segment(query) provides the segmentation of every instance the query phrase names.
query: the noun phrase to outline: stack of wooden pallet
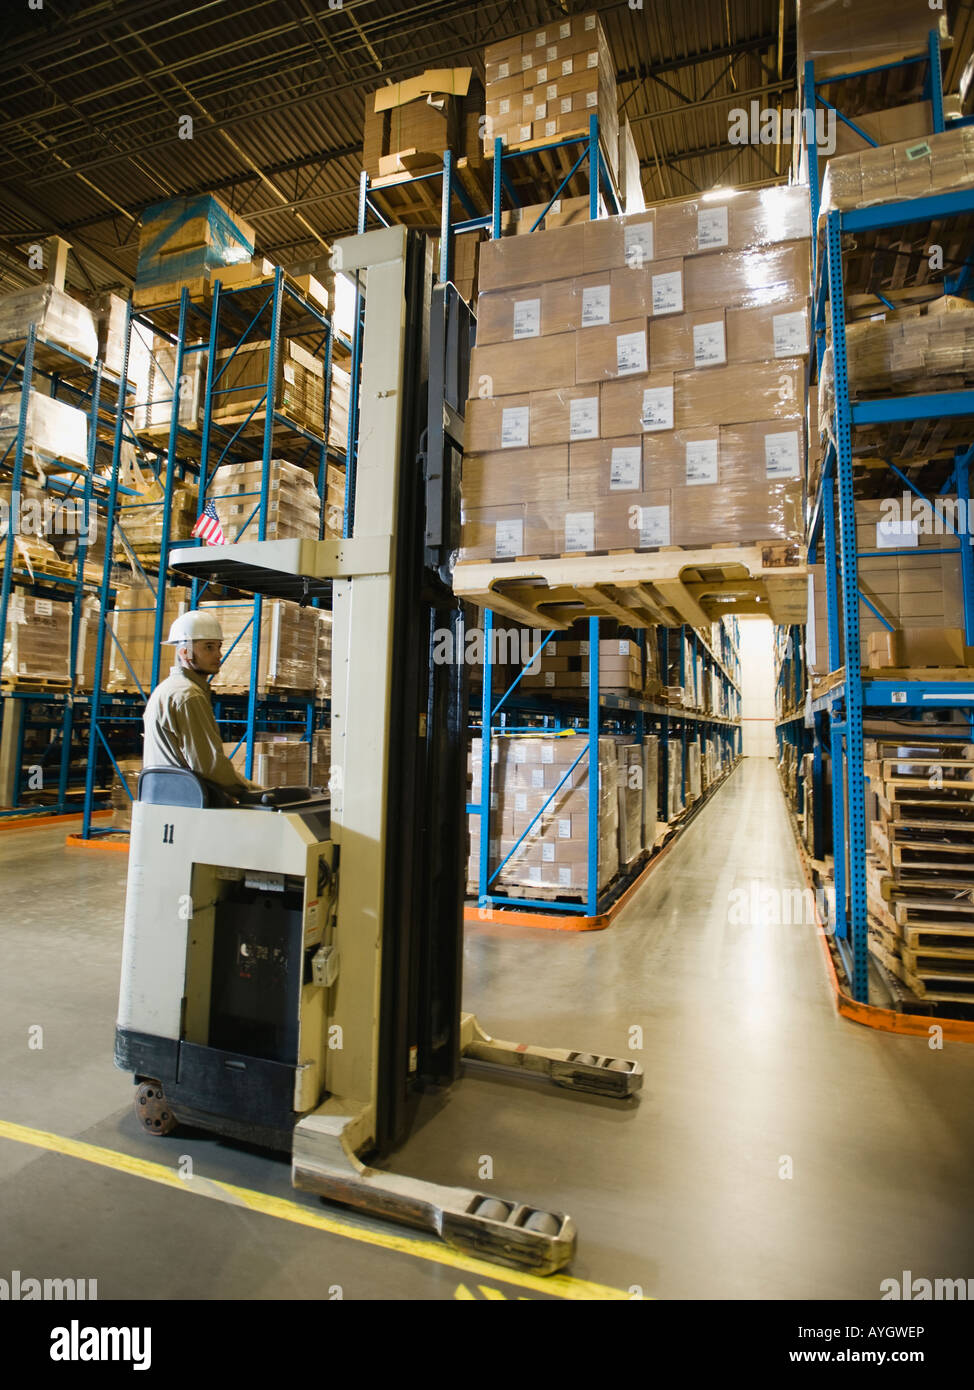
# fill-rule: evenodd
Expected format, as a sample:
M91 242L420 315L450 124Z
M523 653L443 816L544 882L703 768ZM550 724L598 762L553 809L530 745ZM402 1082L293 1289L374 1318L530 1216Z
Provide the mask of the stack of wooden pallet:
M922 1000L974 1003L974 743L931 740L901 741L867 740L865 770L876 796L878 814L871 826L871 848L867 855L869 942L874 956Z

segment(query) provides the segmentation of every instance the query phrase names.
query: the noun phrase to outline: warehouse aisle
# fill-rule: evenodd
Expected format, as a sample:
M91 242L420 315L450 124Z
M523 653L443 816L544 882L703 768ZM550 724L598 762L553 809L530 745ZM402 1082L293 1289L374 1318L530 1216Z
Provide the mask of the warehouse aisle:
M580 1230L575 1277L655 1297L878 1298L880 1280L901 1275L959 1277L969 1273L974 1199L968 1156L974 1147L974 1048L955 1043L933 1052L924 1041L878 1034L838 1018L833 1009L814 926L795 921L797 898L771 899L805 887L772 761L754 758L732 775L609 931L579 934L479 925L467 931L465 1003L496 1036L629 1055L629 1040L642 1043L645 1088L635 1104L586 1098L471 1066L450 1094L425 1099L413 1134L388 1167L570 1210ZM110 1063L126 866L124 855L64 851L62 829L7 833L0 840L0 867L8 890L1 919L0 1266L28 1273L98 1277L100 1297L327 1297L339 1285L346 1297L455 1298L462 1283L478 1297L475 1277L431 1259L374 1242L391 1230L293 1192L285 1160L190 1132L160 1143L139 1133L130 1109L131 1085ZM133 1175L9 1141L2 1122L16 1122L176 1168L189 1155L197 1173L287 1200L293 1210L337 1216L345 1234L308 1229L264 1212L197 1199ZM509 1297L539 1296L538 1289L510 1287L499 1270L495 1286ZM28 1028L44 1025L43 1049L27 1047ZM82 923L72 905L90 904Z

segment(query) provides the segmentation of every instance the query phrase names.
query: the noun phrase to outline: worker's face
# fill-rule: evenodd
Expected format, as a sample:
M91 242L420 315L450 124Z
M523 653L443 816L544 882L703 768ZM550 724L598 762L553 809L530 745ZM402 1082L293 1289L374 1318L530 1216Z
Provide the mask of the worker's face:
M215 674L220 670L222 641L217 640L193 641L190 650L190 659L192 667L203 674Z

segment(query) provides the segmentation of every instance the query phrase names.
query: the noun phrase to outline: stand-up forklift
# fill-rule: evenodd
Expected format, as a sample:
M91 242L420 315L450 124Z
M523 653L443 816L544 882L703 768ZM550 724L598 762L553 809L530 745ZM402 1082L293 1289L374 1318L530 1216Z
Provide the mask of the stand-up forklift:
M362 1157L386 1154L405 1138L420 1088L455 1083L463 1057L544 1076L556 1084L622 1100L638 1091L643 1071L634 1061L492 1040L460 1006L466 775L467 674L464 661L434 661L436 634L449 629L456 654L464 653L464 611L450 590L450 567L458 542L462 421L473 319L452 286L433 285L431 243L417 232L393 226L338 242L335 267L364 279L365 305L353 533L343 540L278 540L172 552L173 571L247 593L321 603L333 610L332 775L329 789L279 788L234 806L188 771L144 769L132 824L115 1063L136 1076L136 1112L146 1131L164 1136L180 1122L291 1152L293 1184L349 1206L436 1232L450 1244L507 1265L549 1274L571 1260L576 1232L571 1218L477 1191L436 1185L364 1166Z

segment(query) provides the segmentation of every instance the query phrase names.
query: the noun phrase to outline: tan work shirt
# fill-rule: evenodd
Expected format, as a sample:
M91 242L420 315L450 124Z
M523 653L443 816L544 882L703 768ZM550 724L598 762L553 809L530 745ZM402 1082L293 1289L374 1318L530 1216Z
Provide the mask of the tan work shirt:
M239 774L226 755L212 706L209 685L203 675L177 665L151 693L143 716L144 730L143 767L175 766L185 768L232 792L255 786Z

